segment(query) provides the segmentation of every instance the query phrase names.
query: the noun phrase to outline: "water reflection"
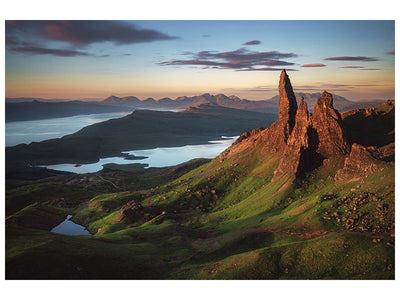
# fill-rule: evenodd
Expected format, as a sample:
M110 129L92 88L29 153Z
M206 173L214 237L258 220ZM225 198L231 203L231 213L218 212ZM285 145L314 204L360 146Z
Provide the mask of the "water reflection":
M137 160L127 160L122 157L112 157L100 159L97 163L79 165L71 164L44 165L41 167L46 167L50 169L73 172L82 174L100 171L103 165L108 163L123 164L139 163L148 165L148 167L163 167L176 165L196 158L214 158L226 149L235 141L237 137L227 137L223 136L222 140L210 141L209 144L197 145L189 145L178 147L170 147L141 150L136 150L127 152L128 154L138 156L145 156L148 158Z
M66 219L61 223L52 229L51 232L56 233L68 235L91 235L91 234L85 227L75 223L69 219L73 218L72 217L72 215L68 215Z
M132 113L130 112L118 112L114 113L108 113L85 115L81 115L69 117L49 119L12 122L5 122L5 136L6 146L14 146L23 143L39 142L48 139L59 138L65 135L74 133L84 127L92 124L108 120L114 118L119 118Z

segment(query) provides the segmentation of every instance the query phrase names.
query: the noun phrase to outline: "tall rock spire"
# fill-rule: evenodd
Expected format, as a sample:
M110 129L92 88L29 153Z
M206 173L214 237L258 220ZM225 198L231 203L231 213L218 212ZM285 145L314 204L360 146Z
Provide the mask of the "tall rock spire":
M264 136L268 141L268 148L273 152L277 152L282 151L286 148L287 142L295 125L295 121L297 108L297 104L295 96L288 76L285 69L283 69L280 76L279 87L279 119L269 127Z
M288 117L289 116L295 116L296 114L297 108L297 104L294 92L288 75L287 74L285 69L283 69L280 76L279 87L279 119L284 119Z
M333 95L325 91L324 91L314 107L314 114L312 118L313 126L316 130L318 134L318 152L329 155L336 154L345 154L349 152L349 147L344 132L343 125L340 113L333 107Z
M277 168L274 173L274 178L280 175L287 173L294 178L302 174L308 167L312 158L310 152L312 140L311 125L310 115L308 111L307 105L302 96L300 105L295 118L295 125L289 138L282 157Z

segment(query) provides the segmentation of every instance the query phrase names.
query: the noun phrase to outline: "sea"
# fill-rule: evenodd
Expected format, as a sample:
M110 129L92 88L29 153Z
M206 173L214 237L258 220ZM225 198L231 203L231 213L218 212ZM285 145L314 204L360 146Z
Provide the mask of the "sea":
M231 137L221 136L221 139L210 141L206 144L194 145L188 145L177 147L164 147L142 150L135 150L123 152L131 155L147 157L139 160L130 160L123 157L110 157L100 159L97 163L77 165L75 164L67 164L45 165L42 166L50 169L73 172L82 174L100 171L104 164L114 163L117 164L129 164L136 163L145 164L145 168L152 167L163 167L176 165L196 158L215 158L235 141L237 137ZM5 124L6 130L5 140L6 146L14 146L23 143L39 142L45 140L55 138L59 138L65 135L74 133L84 127L93 124L115 118L119 118L129 114L129 112L120 112L116 113L107 113L87 115L41 120L28 121L8 122Z
M5 146L13 146L24 143L28 144L32 142L38 142L55 138L59 138L65 135L74 133L84 127L93 124L115 118L119 118L129 114L132 112L117 112L113 113L107 113L84 115L80 115L69 117L25 121L7 122L5 124Z

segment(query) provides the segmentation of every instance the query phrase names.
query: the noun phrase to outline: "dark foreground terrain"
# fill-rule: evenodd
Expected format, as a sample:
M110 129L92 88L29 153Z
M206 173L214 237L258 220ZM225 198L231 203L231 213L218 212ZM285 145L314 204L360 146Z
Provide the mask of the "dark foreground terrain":
M332 106L332 95L324 92L315 106L311 116L304 101L297 105L288 76L283 71L280 83L279 120L266 129L252 130L241 135L233 145L213 160L195 160L175 167L142 169L128 171L109 168L94 174L63 174L32 180L21 179L6 190L6 278L11 279L394 279L394 101L389 101L375 109L355 110L340 115ZM73 215L73 221L86 227L93 236L68 236L48 232L69 214Z

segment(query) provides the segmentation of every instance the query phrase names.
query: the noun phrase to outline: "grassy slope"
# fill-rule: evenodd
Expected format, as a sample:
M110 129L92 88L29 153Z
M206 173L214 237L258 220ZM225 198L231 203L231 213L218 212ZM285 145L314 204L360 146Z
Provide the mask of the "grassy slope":
M7 229L6 270L8 278L25 276L29 278L158 278L237 279L315 279L319 278L362 279L394 279L393 223L394 219L394 163L381 161L382 171L356 181L345 183L335 181L334 176L337 170L343 167L345 156L330 157L320 168L310 173L300 181L289 184L285 176L270 182L277 164L276 158L263 156L260 149L254 149L253 154L239 153L222 162L217 158L177 178L141 191L130 191L97 195L73 208L74 220L86 226L94 235L89 237L62 236L44 231L11 227ZM123 205L132 200L139 200L147 208L158 207L162 213L149 220L119 221L118 217ZM346 222L332 217L338 214L346 219L354 216L353 211L346 215L357 204L355 212L364 214L361 219L347 228ZM378 206L385 207L385 212L380 211ZM37 265L46 258L44 265Z

